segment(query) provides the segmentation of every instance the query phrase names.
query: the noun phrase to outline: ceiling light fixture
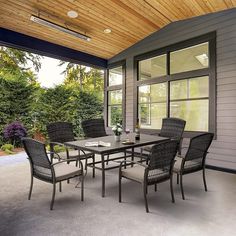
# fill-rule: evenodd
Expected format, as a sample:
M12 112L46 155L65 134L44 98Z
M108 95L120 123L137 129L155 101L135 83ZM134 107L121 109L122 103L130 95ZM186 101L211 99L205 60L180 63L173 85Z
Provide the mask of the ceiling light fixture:
M111 29L107 28L105 30L104 28L104 33L107 34L111 33L113 31Z
M77 18L78 16L78 12L74 11L75 10L71 10L67 12L67 16L71 18Z
M84 40L87 41L91 41L91 38L85 35L72 30L68 29L64 27L54 23L46 20L42 18L32 15L31 14L30 20L34 22L48 27L51 28L55 29L60 31L71 35Z

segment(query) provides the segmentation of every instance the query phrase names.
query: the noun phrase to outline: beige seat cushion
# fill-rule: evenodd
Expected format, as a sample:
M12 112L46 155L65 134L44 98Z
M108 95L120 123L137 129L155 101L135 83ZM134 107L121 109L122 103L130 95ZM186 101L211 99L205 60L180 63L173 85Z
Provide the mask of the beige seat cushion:
M122 176L132 180L134 180L141 183L145 180L144 179L145 167L138 165L135 166L130 168L124 169L122 169ZM148 182L153 182L161 180L168 179L169 177L169 173L168 171L164 171L160 169L156 169L154 170L150 170L148 174Z
M55 165L54 164L54 169L55 173L56 181L60 181L77 176L82 174L82 171L80 167L76 167L76 166L64 163L60 163Z
M200 168L201 166L201 159L198 159L194 160L186 161L184 167L184 171L189 171L193 170L193 171ZM175 158L175 163L173 169L173 170L175 173L179 173L181 169L182 160L184 160L181 157L177 156Z
M75 158L79 157L79 151L77 150L69 150L69 158ZM67 157L67 153L65 152L61 152L57 154L59 155L61 159L65 159L66 161ZM84 157L84 153L82 152L80 152L80 157L82 158ZM86 152L85 153L89 155L89 154L93 154L92 153Z
M143 166L137 165L135 166L130 168L124 169L122 169L122 176L142 183L144 180L144 176L145 168Z

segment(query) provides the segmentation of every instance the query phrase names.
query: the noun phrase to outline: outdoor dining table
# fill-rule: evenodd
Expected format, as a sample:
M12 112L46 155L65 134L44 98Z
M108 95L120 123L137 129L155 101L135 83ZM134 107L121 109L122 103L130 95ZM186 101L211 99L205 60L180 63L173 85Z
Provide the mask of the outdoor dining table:
M126 139L126 136L124 135L121 136L121 141L119 142L115 141L113 136L107 136L89 139L82 140L78 140L64 143L67 146L79 150L87 151L96 154L101 155L101 161L97 161L92 163L89 163L88 166L102 171L102 197L105 197L105 171L119 167L119 165L114 166L110 167L105 165L106 161L104 156L124 152L124 156L120 157L116 157L109 160L110 161L121 159L126 159L127 157L131 157L131 160L134 160L134 149L140 147L156 144L165 140L169 140L169 138L154 135L140 134L140 140L136 141L135 138L135 134L131 133L129 137L130 142L125 144L122 143L122 141ZM88 143L93 142L100 142L110 143L110 147L98 146L88 146ZM126 150L132 150L129 152ZM99 167L98 164L102 164Z

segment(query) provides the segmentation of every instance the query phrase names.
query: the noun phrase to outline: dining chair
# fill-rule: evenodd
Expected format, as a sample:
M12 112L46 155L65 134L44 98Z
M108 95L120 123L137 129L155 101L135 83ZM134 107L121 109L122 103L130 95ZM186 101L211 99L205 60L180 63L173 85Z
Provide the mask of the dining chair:
M178 153L181 153L182 137L186 123L186 121L178 118L171 117L169 118L164 118L162 121L162 126L159 134L158 135L158 136L165 137L176 140L178 143ZM150 146L145 146L145 147L141 149L141 158L143 158L143 151L145 151L149 153L151 150L152 146L148 145Z
M104 119L100 118L96 119L90 119L82 121L81 125L84 133L85 138L95 138L107 136L107 134L105 128L105 124ZM109 155L107 155L107 159L106 163L108 166L109 159Z
M86 138L95 138L100 137L107 136L107 134L105 128L105 124L104 119L87 119L89 120L85 120L81 123L84 134Z
M84 178L83 165L80 159L76 158L69 160L72 161L77 161L80 163L79 167L71 165L65 164L66 160L61 161L58 155L58 162L52 163L49 159L46 150L45 144L30 138L23 138L22 140L24 148L28 156L28 159L30 163L31 171L31 181L29 193L28 198L30 201L33 187L33 178L36 178L42 181L53 184L53 190L51 202L50 206L50 210L53 210L54 201L55 197L56 185L58 182L60 185L60 192L61 190L61 181L68 180L75 177L80 177L81 185L81 202L84 198Z
M50 150L55 153L54 148L55 145L63 146L66 150L63 152L57 153L60 155L61 159L67 159L69 164L71 158L80 158L80 160L85 160L85 170L87 170L87 161L88 159L92 159L93 163L95 161L95 157L93 153L91 153L85 152L81 153L82 151L74 149L69 149L63 144L66 142L74 141L77 139L76 138L73 131L73 127L72 123L68 122L63 122L59 121L61 122L54 122L47 125L47 131L50 142ZM93 169L93 177L95 177L95 169ZM78 164L77 162L76 165Z
M180 176L180 185L183 201L185 198L183 186L183 175L184 175L196 172L202 170L203 180L205 191L207 191L207 188L205 172L205 163L208 150L212 142L214 135L213 133L204 133L191 138L189 146L185 155L186 156L177 155L175 159L176 160L174 165L173 172Z
M139 162L133 161L129 161L125 160L120 163L119 172L119 202L121 202L121 182L122 178L124 178L137 182L141 184L143 188L143 192L145 203L146 212L149 212L147 197L147 190L149 185L154 185L165 181L170 180L170 187L172 202L175 202L173 189L172 178L173 174L172 172L172 168L174 164L174 160L177 150L178 146L178 142L175 140L168 141L164 141L158 144L152 146L151 151L149 155L149 161L147 166ZM128 168L122 168L128 165L126 163L133 164L137 164L132 167Z

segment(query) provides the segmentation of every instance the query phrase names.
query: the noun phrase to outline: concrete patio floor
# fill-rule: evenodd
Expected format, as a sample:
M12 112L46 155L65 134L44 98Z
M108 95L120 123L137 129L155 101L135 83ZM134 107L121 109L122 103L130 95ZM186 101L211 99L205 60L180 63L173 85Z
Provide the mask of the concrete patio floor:
M30 173L29 165L24 156L18 159L18 163L0 162L0 235L6 236L9 235L86 235L92 236L103 235L122 235L137 236L141 235L176 236L200 236L209 235L222 236L234 235L236 231L236 207L235 203L236 189L236 175L211 170L207 170L207 179L209 191L205 192L203 188L201 173L192 174L184 177L184 183L186 194L186 201L182 201L179 186L175 185L175 192L176 202L174 205L171 201L168 182L158 185L158 191L154 193L154 188L150 186L148 197L150 212L148 215L145 211L141 186L127 180L123 180L123 203L118 203L118 169L106 173L106 198L101 198L101 173L97 171L95 180L91 176L91 171L88 172L85 183L85 202L80 202L80 189L75 187L77 182L72 180L70 184L64 183L62 193L56 192L56 199L53 212L49 210L49 206L52 192L52 185L36 180L35 183L31 201L26 200L29 188Z

